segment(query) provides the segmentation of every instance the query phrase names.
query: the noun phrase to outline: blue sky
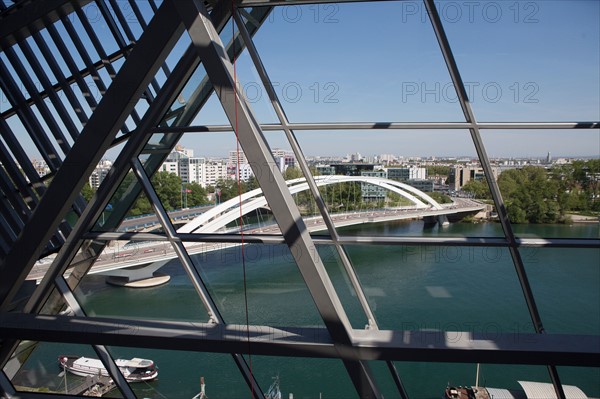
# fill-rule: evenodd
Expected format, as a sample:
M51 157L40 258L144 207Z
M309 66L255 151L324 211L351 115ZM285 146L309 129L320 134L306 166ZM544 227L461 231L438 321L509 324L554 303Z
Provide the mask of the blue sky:
M376 122L465 121L423 3L411 0L400 2L376 2L276 7L255 36L255 42L288 117L293 122ZM514 121L600 121L600 2L593 0L493 1L445 0L436 3L461 73L469 92L476 118L481 122ZM306 155L343 155L360 151L361 155L394 154L405 156L455 156L476 154L467 131L379 131L298 131L297 135ZM544 157L548 151L555 156L600 156L600 129L593 130L529 131L482 131L490 157ZM277 121L258 76L245 52L236 64L240 84L260 122L267 123ZM181 145L194 149L197 156L224 156L236 146L234 134L185 135ZM195 120L194 124L226 124L227 119L214 95ZM105 35L110 33L92 4L85 9L94 29ZM288 148L284 135L278 132L265 134L271 146ZM35 158L36 152L32 142L23 133L22 140ZM105 40L107 54L116 50L111 40ZM5 94L1 93L0 111L8 107ZM18 132L18 121L13 117L8 123ZM190 40L185 36L177 49L182 50ZM108 72L101 70L102 79L109 83ZM172 67L179 57L174 55L168 59ZM78 68L84 68L83 61L76 57ZM86 49L94 47L83 36ZM76 18L72 18L76 28L81 27ZM86 77L94 89L96 83Z
M464 121L463 116L431 26L422 3L408 1L328 5L276 8L255 37L255 42L289 119L293 122L390 121ZM511 2L447 1L436 3L463 78L467 85L477 121L592 121L600 119L600 27L600 1L548 1ZM407 156L420 155L471 155L475 153L467 131L377 131L337 132L297 132L306 155L342 154L357 152L366 155L389 153ZM546 154L600 156L600 134L598 130L578 131L483 131L484 138L491 156L542 156ZM237 62L238 78L261 122L276 122L276 116L270 109L260 82L246 55ZM186 137L184 143L196 148L197 155L216 155L235 146L215 137L200 145ZM216 101L211 101L196 120L197 124L226 123L225 117ZM286 147L282 134L267 134L272 146Z

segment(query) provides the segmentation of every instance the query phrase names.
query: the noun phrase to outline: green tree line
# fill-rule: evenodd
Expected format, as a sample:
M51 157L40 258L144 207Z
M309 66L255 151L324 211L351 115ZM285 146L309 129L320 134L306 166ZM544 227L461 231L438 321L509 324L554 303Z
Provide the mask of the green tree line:
M510 220L514 223L550 223L565 222L567 213L574 212L595 213L600 212L600 159L583 161L579 160L567 165L556 166L547 170L541 167L529 166L519 169L513 169L503 172L498 178L498 185L506 205ZM474 197L481 199L492 199L486 180L472 180L463 186L463 191L472 193Z

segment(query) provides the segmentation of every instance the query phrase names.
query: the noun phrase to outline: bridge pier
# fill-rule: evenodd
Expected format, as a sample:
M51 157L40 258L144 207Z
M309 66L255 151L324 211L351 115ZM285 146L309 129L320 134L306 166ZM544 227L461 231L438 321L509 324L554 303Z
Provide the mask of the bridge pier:
M148 264L125 269L114 270L103 273L98 273L107 276L106 281L108 284L133 288L142 288L153 287L165 284L170 280L170 276L156 271L170 261L169 259Z
M447 215L434 215L430 216L426 216L422 218L426 227L432 227L438 224L441 226L448 226L450 223L448 219Z
M440 226L448 226L450 223L448 219L447 215L443 214L445 215L441 215L437 216L437 220Z

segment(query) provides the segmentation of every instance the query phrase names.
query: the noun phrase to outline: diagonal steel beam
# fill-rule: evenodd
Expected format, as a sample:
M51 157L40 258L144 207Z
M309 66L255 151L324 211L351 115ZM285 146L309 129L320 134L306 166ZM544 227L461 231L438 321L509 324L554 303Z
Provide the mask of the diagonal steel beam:
M544 333L544 328L525 269L524 263L520 254L518 246L498 184L493 178L492 168L485 148L467 92L435 4L433 0L424 0L425 6L443 56L459 100L466 122L474 124L469 130L477 153L488 182L489 189L495 204L504 233L508 243L508 247L535 330L539 334ZM565 399L565 394L556 367L548 364L548 370L558 398Z
M0 19L0 50L7 48L28 37L33 33L42 30L46 26L55 22L62 16L74 11L74 0L45 0L43 1L32 1L19 8L14 10L8 9L3 13ZM78 5L82 7L93 0L77 0Z
M281 174L276 168L276 164L260 128L247 102L237 91L232 64L226 53L222 42L202 2L197 0L185 2L172 0L190 36L198 54L215 89L230 122L236 129L240 143L246 155L251 161L251 165L279 226L311 294L318 310L328 330L334 339L339 350L343 351L352 345L352 329L341 303L326 272L313 242ZM365 362L344 360L344 364L360 396L367 398L382 397Z
M368 301L358 277L346 252L339 242L339 236L332 218L329 213L297 139L292 129L289 128L289 121L275 91L272 83L251 37L239 12L235 11L233 15L255 67L266 90L272 105L296 157L315 201L343 266L362 307L367 319L367 328L379 329L376 319L369 305ZM407 399L408 395L398 374L392 362L388 362L388 367L401 397Z
M37 208L10 251L4 259L0 260L0 271L4 277L0 287L0 309L6 309L44 247L78 195L89 176L115 137L118 131L134 108L137 101L181 35L182 26L171 2L164 2L151 22L148 29L140 39L99 105L70 151Z

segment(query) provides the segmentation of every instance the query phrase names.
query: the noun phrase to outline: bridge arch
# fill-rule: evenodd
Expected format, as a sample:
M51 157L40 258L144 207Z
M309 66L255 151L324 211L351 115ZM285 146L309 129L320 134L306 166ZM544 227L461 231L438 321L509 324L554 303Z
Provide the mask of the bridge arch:
M241 202L243 209L244 215L267 205L266 199L262 193L262 189L258 188L242 194L240 198L236 197L224 202L195 218L185 225L178 229L178 233L207 233L214 232L240 217L239 207ZM415 204L418 209L432 208L438 210L444 209L439 203L423 192L407 184L384 178L365 176L352 176L327 175L314 177L317 187L340 183L353 182L363 182L379 186L402 196ZM299 178L286 181L292 195L309 189L308 184L304 178Z

